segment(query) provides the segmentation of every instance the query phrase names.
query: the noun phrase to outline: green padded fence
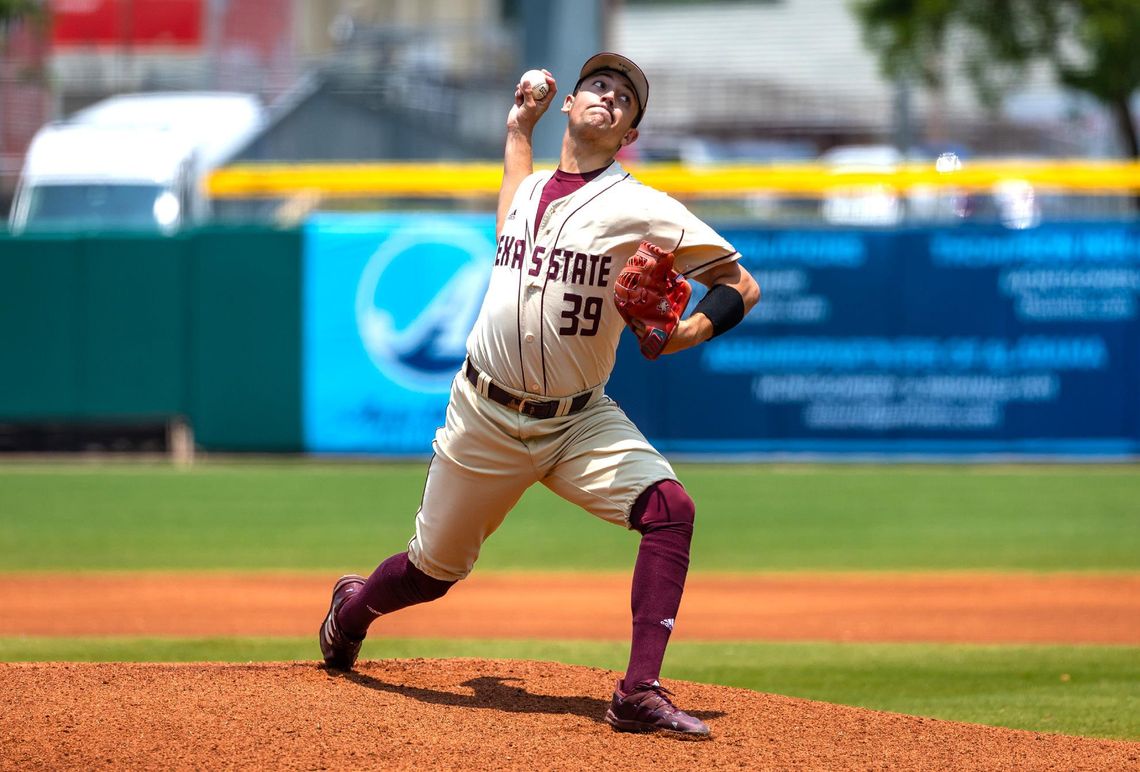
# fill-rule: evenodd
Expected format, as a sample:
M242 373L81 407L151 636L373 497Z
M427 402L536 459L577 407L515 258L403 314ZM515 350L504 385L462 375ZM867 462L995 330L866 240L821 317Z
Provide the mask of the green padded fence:
M191 326L188 410L199 444L208 449L281 451L302 451L301 394L301 259L302 241L300 231L210 231L199 232L191 241Z
M111 234L83 234L0 238L0 422L150 422L185 416L193 427L198 445L207 450L301 450L300 406L301 237L298 230L242 229L203 229L175 237Z

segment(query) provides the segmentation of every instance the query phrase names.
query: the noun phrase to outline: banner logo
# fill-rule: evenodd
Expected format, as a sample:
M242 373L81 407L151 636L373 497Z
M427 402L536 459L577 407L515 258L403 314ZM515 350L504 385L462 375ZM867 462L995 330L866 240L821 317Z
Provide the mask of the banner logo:
M355 310L359 337L372 363L385 377L407 389L431 393L446 393L466 354L466 341L476 319L489 282L495 248L481 230L441 220L417 223L397 230L384 240L366 264L357 287Z

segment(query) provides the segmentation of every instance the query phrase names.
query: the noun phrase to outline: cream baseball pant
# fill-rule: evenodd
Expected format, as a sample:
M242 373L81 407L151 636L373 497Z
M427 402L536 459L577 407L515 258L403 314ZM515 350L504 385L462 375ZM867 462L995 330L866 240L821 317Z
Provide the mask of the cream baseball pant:
M497 529L528 487L537 482L603 520L629 528L630 511L639 494L658 481L677 479L673 469L614 402L600 390L580 412L568 416L537 419L507 408L480 394L461 373L454 380L444 426L436 431L423 497L415 522L415 534L409 543L409 560L428 576L447 581L465 579L476 562L483 542Z

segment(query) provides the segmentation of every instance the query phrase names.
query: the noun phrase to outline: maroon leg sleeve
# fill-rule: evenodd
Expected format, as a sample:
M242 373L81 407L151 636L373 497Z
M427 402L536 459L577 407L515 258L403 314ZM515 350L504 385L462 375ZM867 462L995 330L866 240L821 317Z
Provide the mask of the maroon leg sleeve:
M455 582L436 579L425 574L409 562L406 551L389 557L369 577L361 590L350 596L338 611L336 621L341 630L351 637L363 637L368 627L377 616L389 613L411 605L431 601L443 596Z
M631 598L633 625L630 661L623 682L623 688L628 690L640 683L658 680L665 651L679 607L689 564L689 551L695 514L694 502L677 481L667 480L653 485L638 498L631 512L631 524L642 536L633 576Z

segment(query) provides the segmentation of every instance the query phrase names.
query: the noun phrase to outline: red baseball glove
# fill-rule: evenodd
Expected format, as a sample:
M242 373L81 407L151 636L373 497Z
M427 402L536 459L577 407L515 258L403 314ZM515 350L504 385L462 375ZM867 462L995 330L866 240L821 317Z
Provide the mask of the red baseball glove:
M674 332L691 296L691 286L673 267L674 255L647 241L643 241L636 252L628 261L616 280L614 298L617 309L628 326L638 336L641 353L650 360L657 358Z

